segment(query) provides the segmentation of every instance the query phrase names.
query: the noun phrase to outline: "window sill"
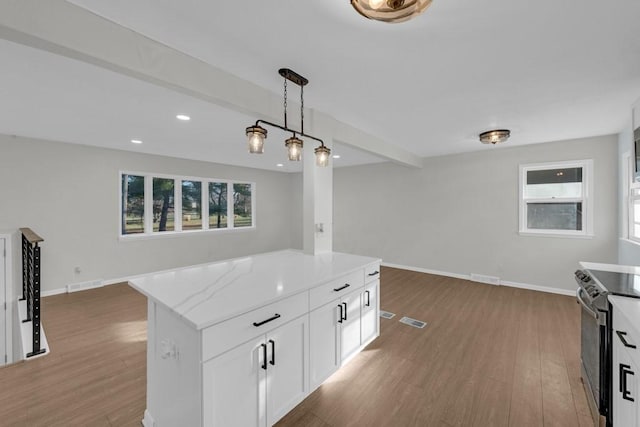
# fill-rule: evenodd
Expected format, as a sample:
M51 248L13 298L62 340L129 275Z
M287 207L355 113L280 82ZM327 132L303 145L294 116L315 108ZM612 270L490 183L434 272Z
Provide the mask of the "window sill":
M240 232L256 231L256 226L251 227L223 228L219 229L197 230L179 231L155 232L152 234L144 234L142 233L138 234L120 235L118 240L122 242L132 241L151 240L169 238L178 238L186 236L201 236L209 234L224 234Z
M624 242L630 244L638 246L640 246L640 242L626 238L619 238L619 240Z
M523 236L536 237L544 237L559 238L582 239L593 239L595 236L592 234L571 234L548 232L521 231L519 231L519 235Z

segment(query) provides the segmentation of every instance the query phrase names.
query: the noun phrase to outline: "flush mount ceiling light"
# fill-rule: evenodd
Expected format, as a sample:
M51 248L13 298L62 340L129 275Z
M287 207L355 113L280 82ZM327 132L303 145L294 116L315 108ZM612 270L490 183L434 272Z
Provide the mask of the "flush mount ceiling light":
M432 4L432 0L351 0L352 7L359 13L366 18L389 23L398 23L406 21L421 14Z
M485 144L493 144L505 142L510 136L510 130L504 129L499 129L497 130L493 130L484 132L479 135L480 141Z
M304 107L303 88L309 82L306 78L287 68L282 68L278 72L284 79L284 126L276 124L263 120L257 120L255 124L246 128L245 132L248 139L249 153L260 154L264 153L264 141L267 137L267 130L259 124L262 124L277 128L293 134L284 142L288 152L288 159L291 161L300 161L302 156L303 140L297 137L299 136L312 139L320 142L320 146L314 149L316 156L316 165L323 167L328 166L329 161L330 149L324 145L322 140L311 135L304 133ZM300 120L300 130L295 130L288 127L287 120L287 82L290 81L300 87L300 99L301 105Z

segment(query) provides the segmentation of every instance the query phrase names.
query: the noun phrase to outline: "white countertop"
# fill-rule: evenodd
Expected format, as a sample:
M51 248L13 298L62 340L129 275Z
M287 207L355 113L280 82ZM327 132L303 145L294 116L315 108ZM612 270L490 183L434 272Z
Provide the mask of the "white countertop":
M614 272L625 273L636 274L640 275L640 266L633 266L613 264L598 263L586 262L580 262L580 264L584 269L591 270L596 270Z
M284 250L149 274L128 281L130 285L149 298L167 307L198 329L204 328L292 295L299 293L380 260L373 258L334 252L316 255L307 255L295 250Z
M640 337L640 299L618 296L614 296L610 295L608 298L611 303L617 310L617 311L627 318L629 324L634 330L634 334L636 337Z

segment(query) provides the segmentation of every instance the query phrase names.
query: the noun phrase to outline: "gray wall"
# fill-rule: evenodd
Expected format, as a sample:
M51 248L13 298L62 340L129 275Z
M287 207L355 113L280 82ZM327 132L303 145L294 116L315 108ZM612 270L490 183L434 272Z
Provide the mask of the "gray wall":
M0 229L16 229L20 227L30 227L44 238L43 251L43 291L52 290L74 283L100 279L115 279L148 272L291 247L291 206L292 178L288 174L254 169L61 143L0 135ZM119 170L243 180L256 182L256 229L252 231L195 234L144 240L118 241L118 224ZM80 274L73 273L76 265L82 269Z
M625 187L624 180L629 179L624 173L625 163L624 155L628 153L634 156L633 145L633 136L631 119L619 135L618 143L619 181L619 205L621 208L619 214L619 235L620 237L618 245L618 263L626 265L640 265L640 244L628 240L625 231L625 224L628 220L625 210L627 207Z
M617 137L613 135L576 140L492 149L469 153L424 159L424 169L415 169L387 163L335 169L334 177L334 250L380 257L384 262L465 275L473 273L497 276L505 281L574 290L573 272L581 261L615 262L617 254ZM595 238L589 239L522 236L518 234L518 184L519 164L583 159L594 158L595 196Z

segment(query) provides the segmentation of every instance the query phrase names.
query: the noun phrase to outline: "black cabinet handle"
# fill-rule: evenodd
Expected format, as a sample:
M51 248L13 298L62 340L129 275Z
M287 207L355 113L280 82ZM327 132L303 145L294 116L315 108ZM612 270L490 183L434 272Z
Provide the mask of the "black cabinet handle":
M344 302L341 304L344 305L344 319L342 320L347 321L347 304L348 303Z
M272 347L271 360L269 363L272 365L275 365L275 344L274 340L269 340L269 344L270 343Z
M368 276L375 276L379 274L379 270L378 272L377 270L373 272L368 274Z
M261 345L263 353L263 361L262 366L261 364L262 369L267 370L267 347L265 343L261 344Z
M343 290L349 287L351 285L349 284L348 283L343 286L338 288L336 288L332 289L336 292L342 291Z
M277 319L281 317L281 315L276 313L275 315L270 318L260 322L253 322L253 325L256 327L262 326L262 325Z
M635 349L636 347L637 346L626 341L626 337L627 333L625 332L620 331L616 331L616 333L623 344L626 347Z
M366 290L368 291L365 291L365 293L367 296L367 302L365 304L366 307L369 307L370 305L370 291Z
M631 397L631 393L627 389L627 375L635 375L633 371L630 370L630 365L620 364L620 391L622 394L623 399L633 402L636 401Z
M340 313L338 323L342 323L344 319L343 318L343 307L340 303L338 306Z

